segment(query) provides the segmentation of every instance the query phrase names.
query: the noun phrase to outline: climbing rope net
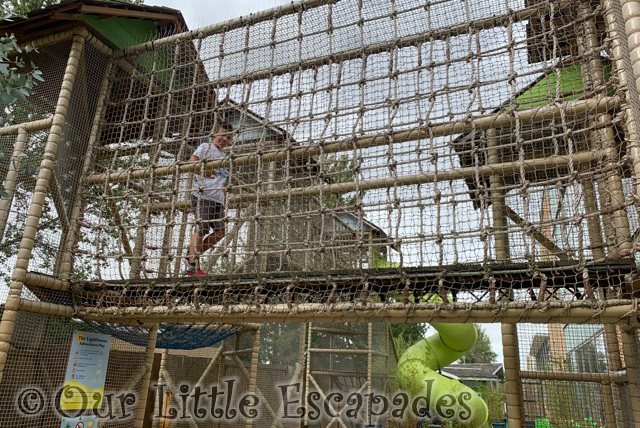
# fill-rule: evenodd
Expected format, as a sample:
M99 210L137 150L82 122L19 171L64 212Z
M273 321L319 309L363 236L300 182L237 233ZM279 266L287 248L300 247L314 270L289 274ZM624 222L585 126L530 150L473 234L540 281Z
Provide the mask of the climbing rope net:
M304 315L331 304L342 313L357 307L450 306L464 312L477 305L523 304L514 319L524 319L531 302L565 311L574 304L612 305L624 301L615 317L629 314L633 287L634 240L638 226L633 166L636 161L638 99L620 5L614 2L516 1L491 2L326 0L278 9L135 46L112 55L101 84L91 88L96 120L87 120L87 160L77 193L67 197L70 232L61 240L55 272L67 282L52 294L34 281L31 291L44 300L71 305L105 316L176 313L174 321L189 313L278 309L285 318L296 308ZM190 278L183 273L193 234L203 226L203 219L193 213L191 199L204 200L207 189L197 183L224 172L223 237L198 259L206 277ZM213 144L220 123L229 142L218 158L190 160L200 144ZM78 166L70 174L57 173L63 193L74 187ZM495 319L495 311L478 318Z

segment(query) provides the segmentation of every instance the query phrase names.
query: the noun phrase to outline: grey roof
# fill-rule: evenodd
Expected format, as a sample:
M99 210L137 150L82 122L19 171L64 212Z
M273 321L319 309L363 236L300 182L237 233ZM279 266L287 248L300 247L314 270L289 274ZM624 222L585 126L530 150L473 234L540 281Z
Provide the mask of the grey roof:
M503 379L503 367L502 363L469 363L467 364L454 364L447 366L442 369L442 373L446 375L449 374L461 380L469 379L470 380L494 380L498 381Z

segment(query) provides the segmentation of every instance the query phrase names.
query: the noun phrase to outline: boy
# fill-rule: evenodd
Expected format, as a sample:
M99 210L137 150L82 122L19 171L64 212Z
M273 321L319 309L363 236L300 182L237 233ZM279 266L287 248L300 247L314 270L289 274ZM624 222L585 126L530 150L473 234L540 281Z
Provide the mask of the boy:
M192 208L197 222L197 230L191 237L187 259L188 266L186 276L207 276L199 267L199 256L220 241L225 234L225 224L224 226L226 192L225 184L230 172L223 168L208 172L203 176L196 172L191 195ZM215 137L209 141L204 142L197 148L189 160L194 161L224 158L223 150L231 141L232 127L226 123L222 123L217 126Z

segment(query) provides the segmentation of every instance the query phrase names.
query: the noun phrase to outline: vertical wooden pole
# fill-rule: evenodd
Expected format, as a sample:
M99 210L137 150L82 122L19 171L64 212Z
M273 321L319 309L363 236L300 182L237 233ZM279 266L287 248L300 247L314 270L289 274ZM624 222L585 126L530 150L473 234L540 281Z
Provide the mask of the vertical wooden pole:
M2 380L13 336L18 309L25 279L44 205L50 182L52 178L55 159L61 138L78 65L83 51L85 40L85 34L74 34L56 107L36 182L16 260L12 275L11 283L0 323L0 384Z
M502 188L504 184L502 176L494 173L490 178L491 201L494 231L494 237L496 260L499 262L506 262L510 259L508 231L508 226L505 208L505 193ZM501 162L501 158L500 149L498 145L496 129L488 129L485 134L487 140L488 154L488 160L489 164L497 164Z
M523 410L522 387L519 375L520 366L519 349L517 340L517 328L515 324L502 324L502 334L505 376L505 389L507 412L508 424L509 428L523 428Z
M594 182L590 180L586 180L581 183L583 191L585 210L589 217L587 217L587 225L592 252L593 260L604 260L605 256L604 245L599 217L590 214L596 213L598 209L596 201L597 199ZM605 226L612 223L605 221Z
M640 117L638 97L638 91L640 87L640 0L622 0L618 3L614 0L609 0L604 2L609 6L608 10L613 13L607 13L608 31L614 34L612 50L614 54L616 70L620 86L626 89L628 93L627 97L628 103L626 107L625 123L627 130L627 150L633 165L633 173L635 185L634 192L640 198L640 122ZM617 20L617 4L621 4L621 13L627 40L621 40L622 35ZM627 58L631 64L627 66ZM624 52L627 47L629 52Z
M155 350L156 346L158 331L158 325L156 324L150 328L144 363L145 367L145 373L142 379L141 389L138 395L138 406L135 414L133 428L142 428L144 423L144 418L146 411L148 394Z
M631 246L631 236L621 178L617 168L608 173L605 179L599 181L598 189L601 201L609 201L611 205L617 208L611 215L604 215L605 229L606 235L612 235L613 242L606 242L610 252L609 257L618 258L622 255L629 255ZM593 92L596 97L607 96L606 84L603 65L599 53L599 43L595 22L592 17L583 21L578 39L578 46L579 54L585 56L585 61L582 65L582 73L583 85L585 92ZM612 126L604 126L588 134L594 149L601 149L604 155L603 163L612 165L618 162L619 153ZM584 18L592 14L590 3L582 0L578 6L579 11L578 15ZM607 114L600 114L594 121L600 125L612 124L612 117Z
M632 426L635 428L640 428L640 369L639 365L640 359L640 344L638 338L638 331L634 329L630 331L623 331L622 334L623 349L626 368L629 395L631 404L631 413L633 416L633 421L626 421L628 426Z
M304 403L304 420L303 425L308 427L309 423L308 415L309 411L309 404L308 399L311 383L310 379L311 375L310 370L311 372L312 341L313 327L312 323L308 323L307 328L307 349L306 368L305 372Z
M186 211L183 211L181 217L181 223L179 233L177 246L176 250L176 254L180 254L183 250L184 245L186 236L188 216L190 214ZM187 181L185 196L186 200L190 201L194 177L194 173L191 172ZM182 255L177 255L174 266L174 276L177 276L179 273L182 260Z
M164 393L165 395L164 386L161 392L159 385L162 385L164 380L164 371L166 370L166 366L169 353L168 349L164 349L162 352L159 371L158 372L158 389L155 395L156 401L155 406L154 415L163 415L163 411L165 406L164 399L165 401ZM159 428L162 421L162 417L158 417L157 419L153 420L152 425L155 428Z
M251 394L255 394L257 389L257 377L259 358L260 345L261 329L257 328L255 331L251 356L250 371L249 383L247 392ZM253 425L253 419L248 417L245 423L245 428L251 428Z
M616 413L614 403L613 395L612 386L611 382L606 381L601 384L601 392L603 399L604 404L604 408L605 426L616 426Z
M367 405L367 416L366 420L369 425L371 425L374 423L371 418L372 414L372 389L373 375L372 371L373 367L373 354L372 356L373 348L373 325L370 321L367 326L367 336L368 340L367 349L368 350L367 357L367 392L368 396Z
M77 187L70 219L70 225L64 245L60 268L58 273L63 280L68 280L73 267L73 250L79 238L79 231L80 227L79 222L83 212L84 202L83 194L84 190L83 185L80 183ZM106 68L101 85L96 111L94 118L86 152L82 171L81 180L86 177L94 162L94 152L96 144L99 139L100 128L100 124L104 111L104 105L108 94L111 81L110 76L113 63L109 61Z
M0 242L2 239L13 200L17 175L21 160L20 155L25 151L28 134L24 128L20 128L17 135L12 156L9 162L7 174L6 173L3 189L8 193L8 197L0 199Z
M615 325L605 324L604 327L604 336L605 340L610 372L617 372L622 370L622 363L620 355L620 348L618 340L618 337ZM622 410L623 405L621 393L619 384L611 383L611 391L616 418L620 426L624 426L624 413Z

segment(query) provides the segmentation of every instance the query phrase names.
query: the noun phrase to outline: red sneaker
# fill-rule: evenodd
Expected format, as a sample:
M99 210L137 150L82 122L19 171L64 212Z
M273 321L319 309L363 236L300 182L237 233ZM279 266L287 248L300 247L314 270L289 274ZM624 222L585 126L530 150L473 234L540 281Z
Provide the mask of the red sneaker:
M190 268L188 268L185 273L185 275L190 277L194 277L198 276L199 277L203 277L207 276L205 272L200 269Z

